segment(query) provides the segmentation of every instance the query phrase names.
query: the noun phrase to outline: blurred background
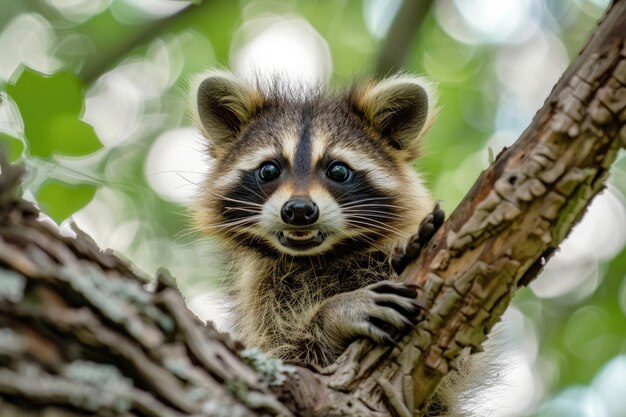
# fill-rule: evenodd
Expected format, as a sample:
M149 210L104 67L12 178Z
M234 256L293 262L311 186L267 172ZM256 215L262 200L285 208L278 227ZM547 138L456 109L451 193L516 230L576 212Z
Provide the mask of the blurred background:
M190 125L186 104L188 79L207 68L228 67L241 74L277 72L305 83L327 81L340 83L360 74L386 74L399 68L435 78L442 93L439 120L426 138L424 156L416 165L449 214L492 158L518 137L591 32L609 0L420 0L259 1L85 0L2 0L0 19L0 138L13 160L23 159L30 170L25 183L26 197L37 202L66 232L70 218L104 247L113 248L149 274L164 265L173 272L192 309L204 319L216 319L216 299L208 294L221 284L222 266L210 241L191 230L186 208L206 168L202 140ZM511 416L626 417L626 156L622 153L613 169L607 190L598 198L539 279L516 296L496 337L506 352L502 386L485 392L478 408L485 416Z

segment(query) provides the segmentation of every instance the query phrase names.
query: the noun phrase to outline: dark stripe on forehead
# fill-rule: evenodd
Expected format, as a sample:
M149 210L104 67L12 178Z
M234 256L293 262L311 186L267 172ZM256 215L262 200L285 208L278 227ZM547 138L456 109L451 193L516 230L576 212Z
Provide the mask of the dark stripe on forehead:
M294 178L299 179L304 179L307 175L310 169L311 163L311 153L312 149L311 140L311 124L310 109L305 107L302 113L302 127L299 140L296 149L294 157L294 164L293 168Z

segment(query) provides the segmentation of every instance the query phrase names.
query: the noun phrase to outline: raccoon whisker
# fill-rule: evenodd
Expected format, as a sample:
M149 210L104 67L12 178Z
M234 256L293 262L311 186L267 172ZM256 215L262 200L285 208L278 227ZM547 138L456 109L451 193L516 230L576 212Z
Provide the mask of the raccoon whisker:
M363 224L371 226L370 222L374 223L379 226L374 226L388 231L394 231L399 234L405 233L399 229L384 222L377 220L373 218L369 217L359 216L361 217L348 217L348 222L355 220L359 221Z
M342 205L342 206L346 207L351 206L357 204L374 201L378 201L383 200L392 201L393 199L389 197L370 197L372 198L367 198L349 202Z
M353 236L350 238L355 241L362 241L367 243L375 248L379 250L382 250L374 243L376 243L375 239L371 237L364 235L359 234L361 235ZM378 233L377 233L377 234L381 235Z
M350 190L346 190L345 192L337 196L336 199L338 201L345 196L350 194L353 192Z
M212 191L210 190L206 190L210 193L221 199L246 205L261 207L264 205L260 204L251 202L243 200L236 199L231 197L228 197Z
M226 238L228 236L235 236L240 235L247 229L245 228L240 231L234 230L224 230L218 233L212 232L211 231L211 235L218 239ZM235 247L237 248L242 245L241 244L231 239L227 239L229 240L231 244L236 243Z
M256 224L251 224L249 225L244 227L238 230L232 228L229 230L225 230L219 235L222 237L226 235L228 232L228 234L232 234L236 236L241 236L250 231L255 225ZM254 234L251 235L253 236L248 236L249 239L251 243L260 238ZM237 248L243 245L239 243L234 247Z
M384 238L388 238L390 236L384 235L379 234L381 233L376 233L377 237L373 237L365 235L359 235L354 239L358 241L364 242L369 245L378 250L379 252L386 253L388 252L388 248L383 248L385 247L380 246L380 242L377 242L376 239L379 236ZM367 230L367 232L372 232L371 230Z
M211 227L221 227L233 225L239 225L237 224L252 222L260 219L260 216L250 216L242 218L238 219L219 222L208 226Z
M359 235L357 239L367 243L369 244L376 249L381 252L386 252L386 249L385 249L378 245L374 239L364 235Z
M353 218L357 219L361 219L362 221L376 223L374 224L384 226L398 231L402 231L390 223L400 222L402 219L399 217L394 218L390 217L386 217L382 215L378 214L360 213L346 213L349 220Z
M247 233L251 232L251 230L254 225L249 225L241 228L237 230L237 229L224 230L218 235L220 238L225 236L228 234L235 236L242 236L246 234ZM254 234L250 233L252 237L256 237Z
M180 173L185 171L178 171L177 173L176 171L176 175L186 181L191 185L193 185L197 187L199 187L202 185L199 183L195 183L187 178L186 178Z
M359 220L349 219L348 223L366 231L376 233L384 237L388 237L387 236L375 230L371 230L373 227L382 230L395 234L402 237L406 237L406 234L394 228L388 228L382 223L379 225L372 225L369 221L370 219L358 221Z
M351 236L342 228L335 226L333 229L346 235L346 239L347 238L354 241L359 241L357 240L363 241L369 244L376 249L384 252L384 249L381 248L377 245L376 244L375 240L370 237L363 235Z
M255 233L254 235L250 237L250 243L259 242L260 242L260 240L268 235L269 235L273 234L273 230L268 226L261 226L257 224L257 226L260 226L259 230L260 234L259 233ZM255 225L251 225L249 228Z
M353 213L366 212L370 211L376 213L383 213L387 215L394 216L400 216L405 213L404 217L406 217L406 211L397 211L392 208L388 207L380 207L380 206L376 208L372 207L364 207L357 206L344 209L346 208L341 208L341 212L346 213Z
M348 219L354 219L366 221L371 221L388 227L397 230L400 230L396 228L384 220L393 220L392 218L388 218L383 214L370 215L366 212L362 211L356 211L348 213L344 212L347 216L345 217Z
M357 237L353 236L350 236L344 229L337 226L334 226L332 227L333 231L337 231L344 234L346 237L347 238L352 240L356 240Z
M407 216L400 215L395 213L391 213L378 210L358 210L354 209L356 210L343 210L343 213L350 214L372 214L376 216L374 217L381 217L384 219L400 218L404 218Z
M408 211L406 208L399 206L383 204L364 204L362 205L356 205L345 207L347 206L341 206L341 209L345 211L350 210L357 210L361 209L374 210L380 210L378 211L387 210L392 210L396 212L404 212Z
M248 236L248 243L251 245L255 243L255 242L259 243L262 237L257 235L250 235L252 236Z
M258 241L256 242L260 242L262 238L265 238L266 236L271 234L271 230L270 230L267 228L261 228L260 233L262 234L255 234L253 238L252 237L251 242Z
M198 234L199 232L200 231L195 228L188 228L182 230L175 234L174 239L175 243L189 236L194 234Z
M209 244L206 242L193 241L185 242L181 242L178 240L173 241L177 244L177 248L189 248L197 245L201 248L207 247Z
M367 225L356 223L350 223L350 227L351 225L355 230L360 232L362 231L368 233L373 233L379 236L384 237L388 237L388 236L376 230L372 230L372 229L371 225ZM363 238L363 235L358 235L354 237L353 236L353 240L357 240L357 238Z
M198 232L197 228L193 227L189 227L184 229L183 229L176 233L175 236L176 237L183 235L187 235L194 232Z
M252 206L248 207L244 206L243 207L237 206L224 206L224 210L225 209L229 211L245 210L249 211L253 213L261 213L261 208Z
M241 219L224 222L213 224L204 227L209 228L214 228L219 229L230 228L239 226L247 224L252 224L257 221L260 220L260 216L252 216Z
M374 198L369 198L352 201L347 202L342 205L346 206L350 206L360 204L388 204L385 202L389 202L393 201L391 198L387 197L372 197Z
M259 184L259 188L263 194L263 196L257 193L253 190L248 187L247 187L242 184L238 185L242 188L249 191L250 192L258 197L262 199L267 199L269 198L261 186L258 182L258 179L257 181L258 186Z
M344 205L340 207L347 209L352 209L360 207L379 208L397 208L403 210L407 210L407 208L402 206L393 205L385 203L365 203L367 204L351 205L350 206Z
M244 231L256 225L258 220L255 215L255 217L248 218L244 219L240 219L238 223L234 222L232 224L228 224L227 227L232 230L236 232L237 231L233 229L240 228L244 228L240 230Z
M372 233L376 235L384 238L388 238L389 236L385 234L378 232L379 231L364 228L357 225L353 225L357 230L361 230L368 233ZM363 235L360 235L355 238L355 240L360 240L372 243L375 241L373 239Z
M220 197L227 201L240 204L245 207L250 207L261 208L264 206L261 204L248 202L241 200L225 197Z
M341 206L347 208L352 208L356 206L361 207L380 207L378 208L387 207L392 207L396 208L405 209L405 207L403 206L396 205L385 202L353 202L349 203L346 203Z
M189 209L188 211L184 211L180 213L176 213L179 215L191 221L194 217L194 215Z
M260 214L261 212L261 210L257 209L250 209L246 208L238 207L225 206L224 208L228 211L240 211L253 213Z
M343 212L349 217L359 217L371 219L380 221L384 223L395 222L401 220L406 217L397 215L396 216L390 215L385 214L387 213L360 211L354 212Z

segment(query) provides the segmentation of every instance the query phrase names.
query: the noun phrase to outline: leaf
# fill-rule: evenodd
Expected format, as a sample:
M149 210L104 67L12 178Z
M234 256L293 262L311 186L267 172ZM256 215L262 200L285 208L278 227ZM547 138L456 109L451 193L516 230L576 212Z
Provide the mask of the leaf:
M494 151L492 147L488 147L488 162L490 165L494 163L495 160Z
M96 191L96 187L88 184L81 184L77 185L69 184L55 180L47 180L39 189L36 195L37 199L41 205L44 212L58 223L60 223L90 202L94 196Z
M3 132L0 132L0 152L5 152L10 162L14 162L18 160L22 155L24 151L25 147L24 142L20 139L7 134Z
M19 108L24 124L25 135L30 145L29 150L31 155L46 157L56 154L71 156L81 156L94 152L102 146L91 126L79 119L83 109L83 87L81 82L75 75L68 72L58 73L52 76L46 76L27 69L22 74L15 84L7 86L7 91Z

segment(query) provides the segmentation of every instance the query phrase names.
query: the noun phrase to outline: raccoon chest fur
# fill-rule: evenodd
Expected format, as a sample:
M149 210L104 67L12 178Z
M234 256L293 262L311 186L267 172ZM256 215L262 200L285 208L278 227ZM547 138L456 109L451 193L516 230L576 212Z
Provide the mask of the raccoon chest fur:
M317 339L324 337L314 323L320 307L325 301L338 294L347 293L390 278L393 274L386 255L380 252L352 255L348 257L330 260L318 259L314 262L303 263L295 261L280 263L272 259L256 259L240 271L233 272L240 275L232 289L232 298L234 302L231 320L236 334L247 346L255 346L277 357L327 364L327 359L335 356Z

